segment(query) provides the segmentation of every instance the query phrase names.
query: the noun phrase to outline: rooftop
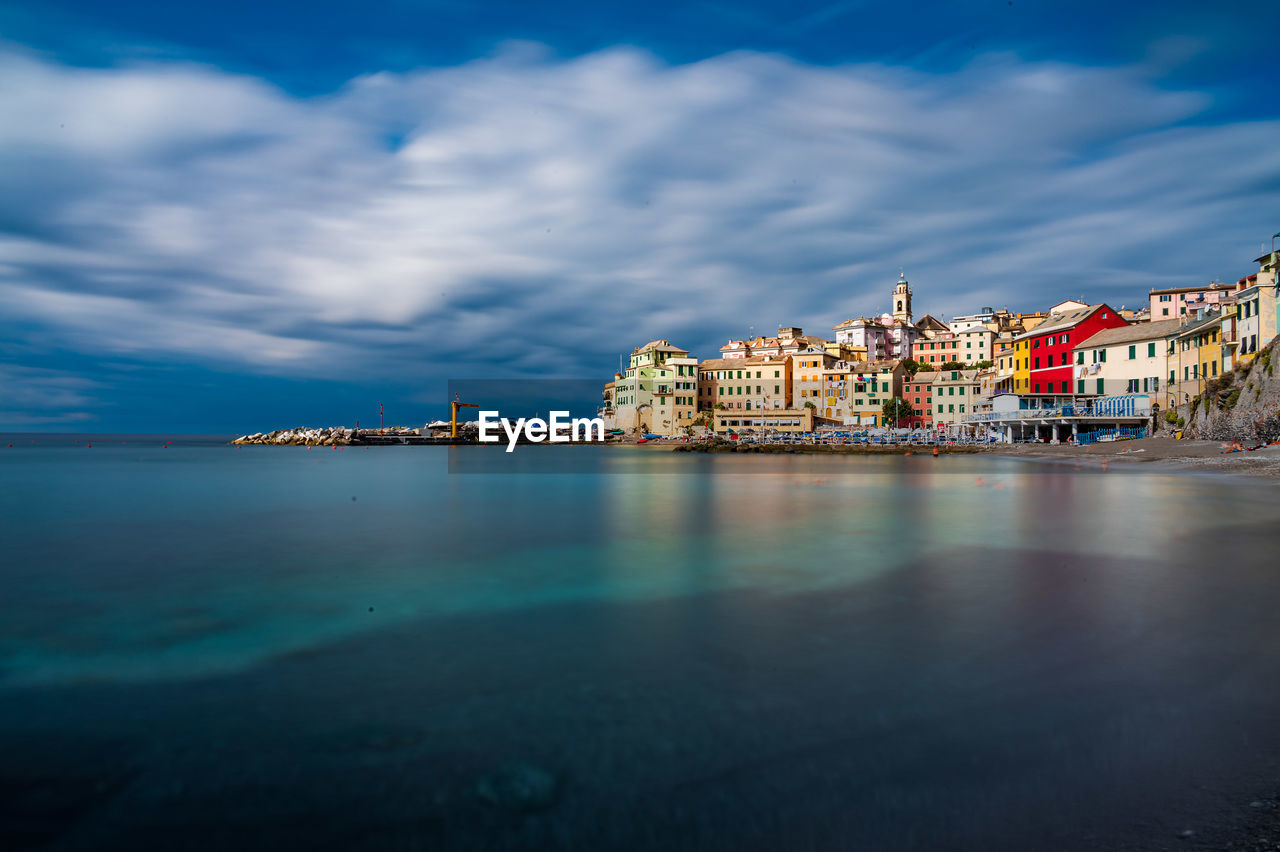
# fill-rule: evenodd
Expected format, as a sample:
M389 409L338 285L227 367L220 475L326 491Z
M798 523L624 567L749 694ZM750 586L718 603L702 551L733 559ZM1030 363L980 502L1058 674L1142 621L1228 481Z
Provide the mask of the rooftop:
M1107 306L1102 303L1058 314L1038 325L1033 329L1014 338L1015 341L1037 337L1060 330L1070 329L1086 319L1096 311Z
M1199 285L1157 289L1153 289L1148 292L1152 295L1169 294L1174 294L1194 292L1210 292L1228 290L1232 289L1232 285L1221 282L1212 282L1206 285Z
M1181 325L1180 320L1173 319L1154 322L1137 324L1124 327L1103 330L1084 341L1077 344L1078 347L1090 346L1094 347L1139 341L1165 338L1178 332Z
M644 345L633 350L633 354L637 354L647 351L663 351L687 353L688 351L672 345L665 339L660 339L651 341Z

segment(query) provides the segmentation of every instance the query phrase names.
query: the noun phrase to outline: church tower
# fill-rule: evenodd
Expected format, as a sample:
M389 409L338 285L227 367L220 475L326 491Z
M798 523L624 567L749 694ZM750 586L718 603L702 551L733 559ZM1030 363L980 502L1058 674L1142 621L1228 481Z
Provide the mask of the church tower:
M900 272L900 278L893 291L893 304L892 317L908 324L912 323L911 291L904 274Z

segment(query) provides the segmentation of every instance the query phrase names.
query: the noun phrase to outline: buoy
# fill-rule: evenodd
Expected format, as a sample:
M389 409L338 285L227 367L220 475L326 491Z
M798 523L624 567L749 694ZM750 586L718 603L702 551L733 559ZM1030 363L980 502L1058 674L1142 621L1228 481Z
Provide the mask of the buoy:
M939 451L937 447L934 447L932 453L933 456L936 457L939 455Z

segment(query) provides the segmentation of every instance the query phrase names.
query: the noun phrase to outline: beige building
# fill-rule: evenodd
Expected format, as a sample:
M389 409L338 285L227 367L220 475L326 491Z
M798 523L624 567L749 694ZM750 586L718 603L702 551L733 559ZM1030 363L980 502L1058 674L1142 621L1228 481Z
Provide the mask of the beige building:
M701 411L725 410L746 411L782 410L790 407L791 372L793 359L753 356L744 358L710 359L699 364L697 399Z
M931 415L935 427L942 428L963 423L967 415L974 412L979 393L978 370L949 370L936 372L931 395L933 408Z
M1170 344L1180 330L1182 323L1174 319L1103 330L1073 347L1074 389L1075 394L1110 395L1125 393L1146 393L1152 395L1152 401L1163 405L1162 390L1167 376Z
M836 362L823 370L822 393L818 410L823 418L840 422L846 425L875 426L883 425L883 406L885 402L902 397L905 371L900 360L872 362Z
M960 342L959 347L959 361L970 365L985 361L993 361L993 351L996 332L984 326L969 328L957 335Z
M797 410L788 409L774 410L718 410L714 412L713 429L717 434L750 430L754 432L780 432L793 433L810 432L814 430L815 417L813 409L802 408Z

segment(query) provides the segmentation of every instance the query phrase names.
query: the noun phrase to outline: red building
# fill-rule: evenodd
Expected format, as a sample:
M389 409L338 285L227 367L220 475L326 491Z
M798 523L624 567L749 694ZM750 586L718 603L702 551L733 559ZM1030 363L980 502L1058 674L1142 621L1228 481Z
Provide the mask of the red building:
M903 398L914 409L914 414L903 426L928 428L932 423L932 385L937 373L921 371L912 376L905 377L903 385Z
M1127 326L1128 322L1107 304L1098 304L1049 316L1043 323L1014 339L1016 364L1015 369L1015 391L1036 394L1067 394L1076 392L1072 348L1102 330Z

